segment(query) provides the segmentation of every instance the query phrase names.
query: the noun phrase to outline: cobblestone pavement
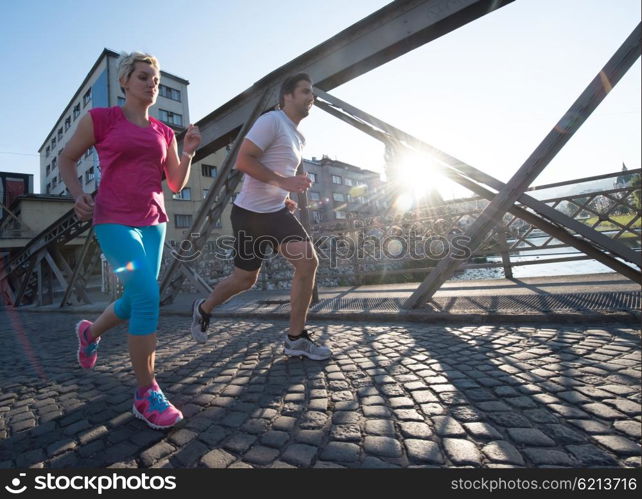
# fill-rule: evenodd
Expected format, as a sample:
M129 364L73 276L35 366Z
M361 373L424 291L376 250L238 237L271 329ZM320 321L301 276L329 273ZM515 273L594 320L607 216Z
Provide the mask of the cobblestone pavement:
M283 357L282 336L286 322L251 319L217 319L204 347L191 341L186 317L163 316L157 356L157 377L169 398L184 412L186 419L170 431L154 431L131 415L134 380L128 357L124 329L113 330L102 340L96 369L87 373L77 366L73 326L81 317L74 314L0 313L0 468L44 467L48 468L79 467L257 467L366 467L640 467L641 414L640 381L640 337L638 329L613 325L481 326L318 322L313 328L321 341L330 344L336 355L324 363Z

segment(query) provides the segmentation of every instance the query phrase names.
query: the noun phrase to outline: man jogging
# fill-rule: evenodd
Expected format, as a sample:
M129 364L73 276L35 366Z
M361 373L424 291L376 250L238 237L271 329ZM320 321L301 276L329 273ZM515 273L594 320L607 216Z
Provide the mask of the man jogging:
M295 175L301 160L305 138L297 129L298 123L308 115L314 101L311 78L306 74L300 73L286 79L281 86L279 97L279 109L264 114L258 118L246 136L240 148L235 167L245 174L242 187L233 204L231 220L235 237L234 252L234 269L231 275L219 282L207 299L195 299L193 306L191 333L196 342L205 342L212 309L238 293L248 290L256 283L267 248L271 246L292 264L295 270L292 282L290 323L284 342L285 355L304 356L314 360L324 360L331 356L330 348L315 344L305 327L306 319L312 296L318 259L309 235L293 214L298 204L288 197L290 192L304 193L312 184L307 174Z

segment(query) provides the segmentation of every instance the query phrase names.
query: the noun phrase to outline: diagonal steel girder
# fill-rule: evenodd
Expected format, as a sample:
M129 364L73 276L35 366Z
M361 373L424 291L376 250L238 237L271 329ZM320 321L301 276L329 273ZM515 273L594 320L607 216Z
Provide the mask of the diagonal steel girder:
M484 193L471 187L471 179L480 184L484 184L496 190L502 190L506 184L450 155L387 123L319 89L314 89L318 97L315 103L320 108L383 142L394 141L415 151L422 152L435 161L433 167L446 176L490 200L496 195L488 190ZM588 240L603 247L614 255L641 267L642 265L640 255L620 242L604 235L598 231L570 217L523 192L518 198L518 202L554 223L572 230Z
M638 25L582 93L505 186L495 197L468 229L466 233L470 239L469 246L472 252L481 244L489 231L494 227L497 221L515 202L581 126L640 56L641 50L641 24ZM415 308L429 300L441 286L464 262L449 255L440 261L404 304L404 308Z
M195 162L231 143L238 131L257 104L260 94L269 89L275 96L284 76L303 71L308 73L318 88L328 91L385 63L514 1L510 0L397 0L387 5L310 50L265 76L251 87L205 117L198 122L202 138L201 147L196 151ZM268 103L268 107L274 106L278 101L275 97Z
M319 92L319 98L314 102L319 108L383 142L395 141L408 150L414 152L421 150L430 151L433 157L438 157L442 164L437 163L433 166L442 174L491 202L497 194L464 175L458 170L458 166L465 165L472 177L478 177L476 169L388 124L324 92ZM639 282L642 276L640 272L627 265L599 248L587 240L574 236L561 225L547 220L536 214L521 207L514 205L509 208L509 212L565 243L575 248L634 281ZM536 209L541 204L546 208L562 215L561 221L568 217L547 205L525 195L526 202L531 199ZM582 228L595 232L595 230L582 224ZM574 219L568 219L576 223Z

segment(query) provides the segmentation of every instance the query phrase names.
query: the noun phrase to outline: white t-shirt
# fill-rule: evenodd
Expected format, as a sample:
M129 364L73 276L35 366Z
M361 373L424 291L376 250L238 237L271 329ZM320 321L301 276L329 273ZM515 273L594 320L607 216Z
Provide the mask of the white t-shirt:
M259 159L260 163L271 170L285 176L294 176L302 157L302 149L305 144L305 138L297 129L295 123L281 110L269 112L259 117L245 137L261 149L263 153ZM289 192L278 187L261 181L245 173L241 189L234 202L237 206L252 211L262 213L269 213L278 211L284 208L284 202Z

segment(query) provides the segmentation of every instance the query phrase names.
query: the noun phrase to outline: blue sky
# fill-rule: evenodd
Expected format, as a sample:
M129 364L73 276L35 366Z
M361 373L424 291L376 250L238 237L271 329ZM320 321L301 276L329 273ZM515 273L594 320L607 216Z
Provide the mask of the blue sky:
M251 86L255 81L388 3L374 0L327 0L313 4L290 0L266 1L158 0L153 3L138 1L25 0L4 5L0 45L0 60L4 69L0 87L4 97L0 141L0 170L34 173L39 187L37 149L103 49L148 51L158 57L163 69L189 80L190 119L195 122ZM511 4L333 90L335 95L506 182L640 21L639 0L517 0ZM537 185L619 170L623 162L630 168L640 168L640 64L639 60L536 181ZM308 138L305 157L327 155L368 169L383 170L383 146L315 108L300 127Z

